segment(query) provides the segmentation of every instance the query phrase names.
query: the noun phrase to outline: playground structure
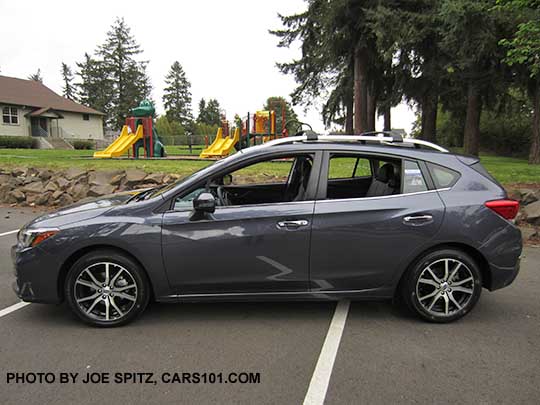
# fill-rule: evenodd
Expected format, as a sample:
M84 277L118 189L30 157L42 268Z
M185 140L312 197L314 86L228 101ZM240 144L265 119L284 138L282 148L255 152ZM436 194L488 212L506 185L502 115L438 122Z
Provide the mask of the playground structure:
M143 100L138 107L131 109L132 116L127 117L119 137L104 150L95 152L93 158L112 158L119 157L132 150L132 156L139 159L139 151L141 147L144 149L144 158L165 157L165 149L159 138L158 134L153 124L153 117L155 110L151 102L147 100Z
M232 136L229 133L228 121L222 121L222 127L218 129L216 136L213 142L201 152L199 158L221 158L230 154L233 149L239 150L275 139L288 136L288 131L286 127L285 102L281 102L281 133L276 133L276 111L273 109L262 111L257 111L252 115L248 112L246 119L242 121L242 129L237 127Z

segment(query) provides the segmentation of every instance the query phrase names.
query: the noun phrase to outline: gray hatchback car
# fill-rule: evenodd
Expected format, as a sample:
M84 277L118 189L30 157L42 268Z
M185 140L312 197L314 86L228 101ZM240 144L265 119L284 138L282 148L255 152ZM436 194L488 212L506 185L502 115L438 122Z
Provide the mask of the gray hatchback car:
M12 255L16 271L15 292L26 302L59 303L65 300L80 319L95 326L115 326L129 322L142 313L150 300L165 302L220 300L283 300L394 299L427 321L448 322L462 317L476 305L483 287L493 291L511 284L518 272L522 244L520 231L512 222L518 211L518 202L508 199L506 192L484 169L476 158L453 154L435 144L383 134L356 136L298 136L275 140L242 151L217 162L172 185L80 203L37 218L20 230Z

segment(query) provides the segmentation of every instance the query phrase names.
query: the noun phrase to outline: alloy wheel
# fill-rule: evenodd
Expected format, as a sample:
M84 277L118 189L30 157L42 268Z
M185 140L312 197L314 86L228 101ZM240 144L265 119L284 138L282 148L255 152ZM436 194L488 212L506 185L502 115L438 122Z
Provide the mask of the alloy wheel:
M475 282L473 274L466 264L455 258L442 258L431 263L422 270L416 284L416 293L417 299L421 306L430 314L440 317L445 317L452 316L467 306L473 297L475 288Z
M74 290L75 300L81 311L91 318L101 321L115 321L127 315L133 308L137 300L138 289L133 275L124 267L118 264L110 262L99 262L86 267L77 277Z

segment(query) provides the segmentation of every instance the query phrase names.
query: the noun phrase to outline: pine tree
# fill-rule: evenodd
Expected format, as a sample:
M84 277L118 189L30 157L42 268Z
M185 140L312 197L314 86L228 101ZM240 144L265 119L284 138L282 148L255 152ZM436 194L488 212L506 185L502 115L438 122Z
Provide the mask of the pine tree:
M190 89L191 85L187 79L184 70L178 61L175 61L172 65L168 73L165 78L166 87L164 89L163 101L167 117L171 121L179 122L184 128L188 128L191 126L193 119L191 105L192 102Z
M71 68L66 64L62 61L61 68L62 79L64 83L63 88L63 96L71 100L75 100L75 89L73 83L74 76Z
M149 78L146 73L147 62L134 59L143 52L136 42L123 18L117 18L107 35L105 43L98 47L97 54L100 58L105 75L112 85L109 122L113 126L117 128L122 126L125 118L129 111L141 101L149 97L152 89Z
M28 80L36 81L42 83L43 83L43 79L41 75L41 70L38 68L37 72L28 76Z
M201 99L198 106L198 110L199 110L197 118L197 122L200 123L206 122L206 100L203 98L201 98Z
M198 123L201 123L214 126L218 126L221 125L221 108L219 102L215 99L209 99L207 103L203 98L199 104L199 114L197 120Z
M93 58L86 52L84 61L76 64L78 69L77 73L80 78L80 82L75 83L75 87L77 91L77 98L79 102L87 106L108 114L111 109L111 98L113 87L104 68L103 63Z

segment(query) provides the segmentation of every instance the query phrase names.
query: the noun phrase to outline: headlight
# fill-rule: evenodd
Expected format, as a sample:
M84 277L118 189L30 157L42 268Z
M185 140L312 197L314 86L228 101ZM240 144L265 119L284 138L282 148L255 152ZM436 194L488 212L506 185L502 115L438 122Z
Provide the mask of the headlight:
M18 234L18 241L21 247L25 248L37 246L40 243L49 238L53 236L59 232L59 228L42 228L40 229L25 229L21 230Z

